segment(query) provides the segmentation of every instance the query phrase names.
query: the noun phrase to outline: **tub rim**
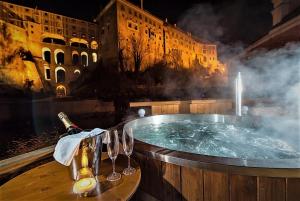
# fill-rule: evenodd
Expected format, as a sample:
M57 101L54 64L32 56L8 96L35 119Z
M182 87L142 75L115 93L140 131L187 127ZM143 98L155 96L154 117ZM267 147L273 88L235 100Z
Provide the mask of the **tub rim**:
M212 170L225 172L229 172L235 174L240 174L252 176L259 176L282 177L289 177L300 178L300 159L267 159L269 160L261 159L248 159L234 158L204 155L180 151L173 150L146 143L140 140L135 139L134 154L147 156L147 157L165 162L188 167L200 168ZM232 117L237 118L231 115L209 114L169 114L167 115L157 115L149 116L142 118L138 118L124 123L124 128L129 125L142 119L151 118L158 116L192 115L207 116L220 115L218 116Z

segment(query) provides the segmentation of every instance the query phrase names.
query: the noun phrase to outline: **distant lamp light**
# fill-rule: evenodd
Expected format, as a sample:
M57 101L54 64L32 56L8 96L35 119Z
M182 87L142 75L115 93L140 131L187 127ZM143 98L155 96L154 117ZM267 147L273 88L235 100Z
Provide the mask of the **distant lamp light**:
M139 117L144 117L146 112L144 108L143 110L142 108L138 110L138 113Z

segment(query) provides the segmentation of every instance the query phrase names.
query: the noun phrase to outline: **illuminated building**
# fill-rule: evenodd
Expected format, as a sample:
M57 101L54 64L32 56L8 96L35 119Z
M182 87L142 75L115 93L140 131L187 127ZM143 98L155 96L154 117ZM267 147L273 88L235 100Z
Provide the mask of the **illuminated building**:
M17 43L23 48L30 51L34 58L38 69L40 78L44 84L39 88L51 88L59 96L63 96L69 94L69 83L77 78L84 68L91 68L97 61L99 56L98 51L98 37L97 25L94 23L76 19L40 10L22 6L5 2L0 2L1 15L0 20L1 24L5 23L8 28L11 32L13 39Z
M53 91L59 96L64 96L70 94L69 83L75 81L79 74L85 69L91 69L97 61L101 60L104 65L111 66L118 66L120 70L143 70L152 65L162 61L166 62L170 66L175 68L179 66L188 68L202 66L212 73L218 70L222 73L226 72L226 66L218 60L216 45L202 42L197 38L173 25L154 16L148 12L140 8L125 0L111 0L102 11L98 15L95 22L89 22L53 13L5 2L0 2L0 25L6 24L15 42L14 47L19 46L24 49L30 51L35 61L36 73L31 63L30 73L26 72L21 76L20 71L6 70L9 69L5 64L0 64L5 67L0 69L0 75L4 74L20 86L25 79L34 80L34 84L35 90L42 89L45 91ZM4 52L0 57L6 54ZM10 64L13 66L18 64ZM35 79L39 77L40 80Z
M172 25L156 17L150 13L140 8L125 0L114 0L109 2L103 10L99 14L96 19L99 26L101 46L101 55L103 62L108 64L115 63L126 69L133 70L136 62L138 58L134 58L139 55L142 57L141 64L141 70L161 61L165 61L174 67L179 66L189 68L194 66L201 65L208 69L209 72L213 72L217 69L224 73L225 65L219 62L217 55L217 45L204 43L190 34L179 29L176 25ZM134 53L139 53L134 57Z

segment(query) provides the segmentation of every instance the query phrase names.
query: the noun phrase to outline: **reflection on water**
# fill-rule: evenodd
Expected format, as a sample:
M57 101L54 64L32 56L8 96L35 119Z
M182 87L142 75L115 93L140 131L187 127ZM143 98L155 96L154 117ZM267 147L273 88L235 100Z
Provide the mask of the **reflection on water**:
M147 143L175 150L199 154L236 158L251 159L285 159L300 158L300 151L299 146L299 141L295 142L294 146L282 139L280 134L274 134L274 131L242 127L237 125L220 123L211 123L192 120L183 120L166 123L155 124L155 123L137 126L134 130L134 134L136 139L143 141Z

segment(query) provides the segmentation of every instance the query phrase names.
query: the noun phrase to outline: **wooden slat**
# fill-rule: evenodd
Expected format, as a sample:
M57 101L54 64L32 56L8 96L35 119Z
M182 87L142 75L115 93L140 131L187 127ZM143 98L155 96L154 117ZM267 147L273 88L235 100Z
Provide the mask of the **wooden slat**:
M203 172L201 169L195 168L185 167L181 167L181 182L182 180L181 188L183 200L196 201L202 201L204 200L203 195Z
M173 201L181 201L181 181L180 170L180 166L175 165L168 163L166 163L162 162L163 183L163 199L164 201L168 201L172 200Z
M0 162L0 175L2 175L14 172L21 168L25 166L41 159L44 157L49 156L54 152L54 149L55 145L47 147L41 149L30 152L20 155L8 159L2 160Z
M207 201L229 201L229 195L228 188L229 190L228 181L228 175L224 173L215 172L209 171L204 171L204 200Z
M162 191L163 187L162 175L161 168L161 161L153 159L148 159L146 165L146 171L145 176L147 188L147 192L153 196L161 200L163 199L163 195Z
M253 176L247 176L235 175L231 175L230 178L230 201L257 201L257 177Z
M286 183L284 178L276 178L264 177L260 177L259 180L259 201L285 201L286 187Z
M190 113L197 113L197 104L190 104Z
M152 115L162 114L162 107L160 106L154 106L150 107L152 108Z
M288 178L287 181L287 201L299 201L300 199L300 187L299 189L300 183L300 178Z

